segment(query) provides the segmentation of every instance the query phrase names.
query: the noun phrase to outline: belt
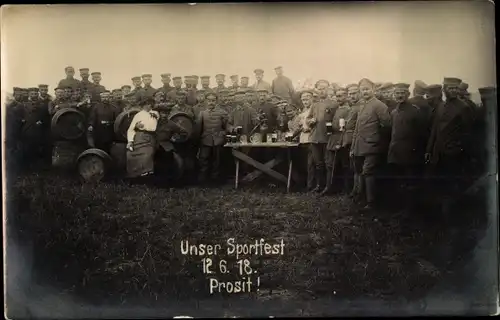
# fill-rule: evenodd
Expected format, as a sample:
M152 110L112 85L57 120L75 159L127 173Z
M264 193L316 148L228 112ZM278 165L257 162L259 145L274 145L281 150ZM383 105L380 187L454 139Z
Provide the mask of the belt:
M147 133L150 134L154 134L155 132L156 131L152 131L141 129L136 129L137 132Z
M112 124L112 121L102 121L99 123L107 125Z

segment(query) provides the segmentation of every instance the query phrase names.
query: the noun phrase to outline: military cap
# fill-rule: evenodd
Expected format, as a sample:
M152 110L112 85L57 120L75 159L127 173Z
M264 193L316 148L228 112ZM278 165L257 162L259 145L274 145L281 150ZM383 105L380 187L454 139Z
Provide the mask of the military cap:
M464 90L468 90L469 85L467 83L463 82L461 82L459 86L459 89Z
M187 92L184 90L180 90L176 92L176 95L180 96L187 95Z
M66 68L65 66L65 71L69 70L73 70L75 69L71 66L67 66Z
M156 90L154 93L155 97L157 95L164 95L164 92L160 90Z
M239 89L235 91L235 94L244 94L242 95L246 94L246 91L242 89Z
M346 86L347 91L348 90L353 89L359 89L359 85L357 84L350 84Z
M276 70L281 69L284 67L280 66L278 66L274 68Z
M115 88L117 89L113 89L112 92L119 92L120 91L121 93L122 89L120 88Z
M389 82L385 83L384 83L378 88L381 90L385 90L395 87L395 85Z
M41 88L48 88L48 85L46 84L39 84L38 87Z
M199 89L195 92L198 94L203 93L205 93L206 90L204 89Z
M270 92L266 89L258 89L257 92L263 92L268 93Z
M305 94L309 94L313 96L314 96L315 92L311 91L313 90L307 89L303 89L305 90L300 91L300 97L301 97Z
M139 76L135 76L131 78L132 81L137 80L141 80L141 77Z
M404 83L396 83L395 85L394 83L394 88L397 89L403 89L408 90L410 88L410 84Z
M264 72L264 70L260 69L255 69L254 72L256 74L263 74Z
M199 78L200 77L196 75L192 75L191 78L194 80L198 80Z
M322 79L321 79L317 81L315 85L315 88L318 84L323 83L324 83L329 86L329 81Z
M61 86L57 86L59 87L54 88L54 91L60 90L64 90L65 89Z
M238 77L238 75L232 75L231 74L230 79L237 79Z
M112 93L108 90L105 90L104 92L103 92L99 94Z
M210 91L210 90L204 93L206 94L204 94L205 98L208 98L210 96L214 96L216 99L218 96L214 91Z
M29 91L34 91L38 92L39 90L40 89L36 87L32 87L27 90Z
M91 75L101 75L101 72L92 72Z
M249 77L245 76L244 76L239 79L249 79Z
M66 89L73 90L73 88L72 87L68 85L69 86L63 86L63 89L66 90Z
M21 90L21 88L19 87L13 87L13 91L16 92L22 91Z
M365 86L374 87L374 83L368 79L366 78L364 78L360 80L358 85L360 86L365 85Z
M122 84L121 89L126 88L132 89L131 88L131 86L129 85L123 85Z
M347 88L345 87L340 86L336 88L336 91L347 91Z
M420 80L416 80L414 83L414 89L416 94L424 94L425 92L425 88L428 86L424 82Z
M438 84L430 84L432 85L428 85L425 89L426 93L438 93L442 91L442 85Z
M225 78L225 75L223 74L218 74L214 77L217 78Z
M228 96L234 96L235 95L235 91L233 90L229 90L228 92Z
M381 82L375 82L377 83L372 83L372 86L376 89L380 89L380 87L384 84Z
M458 78L446 77L443 80L443 85L454 85L459 86L462 81L462 80Z
M496 88L494 87L482 87L478 89L479 93L480 93L481 97L485 97L487 96L494 95L496 92Z
M162 75L161 73L161 78L166 78L171 77L171 74L169 73L163 73Z
M183 78L179 76L176 76L171 79L173 80L180 80Z
M87 68L80 68L79 71L82 72L87 71L87 72L91 69Z
M210 79L210 76L201 76L200 79Z
M150 78L153 76L150 74L144 74L143 73L142 78Z

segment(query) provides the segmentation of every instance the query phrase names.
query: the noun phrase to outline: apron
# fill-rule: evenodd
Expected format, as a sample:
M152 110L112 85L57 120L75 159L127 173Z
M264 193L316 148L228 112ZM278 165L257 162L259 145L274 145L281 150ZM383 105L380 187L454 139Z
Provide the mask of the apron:
M137 131L134 138L133 147L133 151L127 150L127 176L130 178L140 177L141 175L154 172L154 157L156 145L156 139L154 133L151 132Z

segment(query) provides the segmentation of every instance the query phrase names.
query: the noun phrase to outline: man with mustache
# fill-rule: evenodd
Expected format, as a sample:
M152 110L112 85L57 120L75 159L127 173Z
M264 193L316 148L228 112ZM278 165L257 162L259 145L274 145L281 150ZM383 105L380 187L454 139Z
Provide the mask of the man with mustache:
M350 151L351 146L353 141L353 136L357 120L357 118L360 108L360 102L359 104L360 96L359 88L358 84L351 84L346 86L347 92L347 100L349 104L350 108L346 121L344 137L342 146ZM352 190L348 197L352 198L359 199L361 194L360 193L360 184L361 175L354 171L353 173ZM352 158L350 158L350 166L349 168L352 173L354 167Z
M223 74L218 74L215 76L216 80L217 86L211 89L217 94L219 94L220 91L226 89L228 89L224 86L225 80L225 75Z
M269 93L271 93L271 85L265 81L263 80L264 72L262 69L255 69L254 71L256 79L256 81L254 85L253 84L253 89L257 91L261 90L265 90Z
M166 98L166 96L174 87L170 85L171 78L171 74L169 73L165 73L161 74L161 81L163 84L163 86L157 90L163 92Z
M211 90L210 85L210 76L202 76L200 77L201 85L201 89L205 90L205 93Z
M380 161L383 154L387 152L386 146L384 144L384 137L391 124L391 120L386 105L376 98L374 92L374 83L365 78L360 81L359 85L361 96L361 107L358 116L350 152L350 156L354 158L354 163L356 172L361 175L360 183L360 190L366 194L366 203L365 210L370 210L374 208L376 197L376 175L381 165Z

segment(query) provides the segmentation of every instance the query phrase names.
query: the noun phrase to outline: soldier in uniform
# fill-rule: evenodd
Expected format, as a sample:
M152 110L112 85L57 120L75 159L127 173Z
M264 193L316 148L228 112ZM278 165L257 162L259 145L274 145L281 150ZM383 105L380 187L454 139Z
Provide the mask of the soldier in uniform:
M186 86L185 90L186 94L186 99L188 106L192 106L196 105L197 101L197 92L196 94L197 89L196 88L197 76L189 76L187 77L186 78Z
M50 117L48 113L47 105L39 99L39 88L29 88L29 100L25 105L23 117L24 123L22 130L22 142L24 149L23 155L27 163L34 162L41 158L46 166L48 164L48 160L47 143L50 137L49 132Z
M92 83L89 79L90 75L89 70L89 68L82 68L78 71L80 71L80 75L81 79L79 88L84 92L84 91L91 92L93 88L93 84Z
M193 75L191 76L192 82L192 87L197 90L198 90L199 80L199 76L195 75Z
M218 107L222 109L228 114L229 114L230 109L228 96L229 94L229 90L225 88L224 89L220 89L218 92ZM216 91L214 90L213 90L214 92Z
M395 87L394 95L395 99L398 104L397 108L392 111L391 116L392 129L387 160L392 172L391 177L395 178L392 182L393 189L391 193L391 197L397 196L397 190L403 190L402 198L406 204L412 207L412 201L415 197L416 188L418 187L417 178L422 175L423 163L423 157L427 141L427 132L425 114L421 112L419 107L408 100L410 93L409 89L410 85L405 83L397 83Z
M75 88L80 87L80 81L74 78L75 72L74 68L70 66L69 66L65 68L66 78L59 81L58 86L59 87L70 87L73 89L77 89Z
M64 94L64 89L58 86L55 90L55 96L54 100L50 101L48 107L49 114L52 116L58 111L65 108L70 108L71 106L70 102L65 99Z
M235 99L234 108L228 116L228 131L232 133L236 127L241 127L241 134L248 135L251 131L258 123L258 116L255 110L249 106L245 105L245 92L239 89L235 94Z
M24 112L24 105L22 101L22 89L18 87L14 87L12 100L9 101L6 106L6 146L8 154L6 159L9 163L9 168L11 168L11 165L16 166L18 162L22 145L21 140L21 129L23 124ZM8 160L13 160L11 162Z
M185 91L179 91L176 96L176 104L172 107L172 112L183 112L187 114L194 120L194 116L193 107L187 104L187 95Z
M205 93L211 90L210 85L210 76L202 76L200 77L201 81L201 89L205 90Z
M390 113L397 107L397 103L394 99L394 84L389 82L382 84L382 85L379 90L380 90L380 94L381 98L379 100L383 102L388 108L388 112Z
M142 81L144 85L144 87L139 91L139 95L140 99L151 98L153 98L156 91L156 89L151 86L152 80L152 75L150 74L143 74L142 77Z
M443 98L442 85L438 84L431 84L426 87L425 92L425 98L430 107L430 115L429 119L431 127L432 127L433 117L434 119L435 111L437 110L438 106L444 103Z
M469 107L462 101L458 97L458 90L461 80L457 78L444 78L443 85L443 90L447 101L439 105L435 112L431 134L427 146L425 157L426 162L431 164L435 176L443 177L439 184L439 189L445 197L442 208L446 216L449 212L450 198L459 189L457 177L462 177L463 162L467 158L466 149L466 136L468 132L470 121Z
M314 103L312 105L306 118L307 125L311 128L310 138L311 146L311 152L315 169L315 177L317 185L311 192L321 192L325 186L325 156L326 146L328 141L326 123L332 120L334 110L332 105L326 101L326 90L328 86L328 82L325 80L319 80L316 86L319 92L319 101Z
M131 78L131 79L133 83L134 89L132 89L131 94L132 92L135 96L137 101L141 100L140 99L140 93L142 90L142 80L140 76L135 76Z
M228 88L229 89L234 91L234 92L238 90L239 86L239 79L238 75L232 75L230 76L231 84Z
M101 94L101 98L91 110L88 121L88 132L93 136L94 147L103 150L109 154L110 148L114 139L114 121L118 114L116 108L111 104L110 93L107 90Z
M62 87L64 88L64 99L66 102L70 102L74 100L72 98L73 94L73 90L71 86Z
M472 115L474 115L477 110L477 105L470 99L470 95L468 92L469 85L467 83L463 82L462 82L459 87L459 92L458 94L460 99L466 103L466 104L470 109Z
M366 196L366 205L364 209L372 209L375 203L376 197L376 179L377 170L381 165L380 161L382 154L386 154L387 150L383 140L384 133L391 125L391 120L386 105L379 100L374 95L374 85L369 79L362 79L359 84L361 99L361 107L357 119L350 152L350 156L354 158L354 164L356 172L361 175L360 184L361 193L365 192Z
M205 104L204 102L205 98L205 94L207 91L201 89L197 91L197 104L193 107L193 111L195 116L195 118L197 118L200 112L204 110L205 110Z
M261 90L265 90L269 93L271 93L272 92L271 85L265 81L263 80L264 72L262 69L255 69L254 72L256 79L256 81L252 88L257 91Z
M117 115L123 111L125 107L125 103L123 99L123 94L122 90L117 88L118 89L113 89L112 92L111 102L112 106L116 109Z
M121 88L123 96L124 99L131 91L131 86L129 85L123 85Z
M201 112L196 120L197 132L201 134L199 157L200 170L199 183L205 183L211 168L211 181L218 181L220 177L220 157L225 141L225 136L228 119L228 114L217 105L217 97L216 93L210 91L205 94L205 100L207 107L207 109Z
M425 120L426 118L428 123L427 125L430 129L430 121L432 114L432 109L425 97L426 92L427 84L420 80L416 80L414 84L413 95L414 96L409 99L409 103L417 106L424 117Z
M357 118L360 108L360 95L359 88L358 84L351 84L346 86L347 92L347 99L350 106L350 110L346 120L345 131L342 146L350 150L353 140L353 136L357 120ZM353 159L351 156L350 161L350 168L353 173L353 179L352 190L348 197L352 198L359 199L360 195L360 184L361 175L354 171L354 166Z
M258 99L257 99L255 91L252 89L250 88L246 90L245 97L247 101L250 105L252 108L257 109L257 107Z
M271 90L272 93L277 95L291 103L295 91L291 79L283 75L283 68L279 65L275 70L277 77L272 81Z
M322 196L332 191L342 191L342 186L346 192L348 190L349 176L348 177L350 164L349 159L349 149L344 145L345 121L348 118L351 108L348 102L347 94L347 90L343 88L338 88L336 92L336 101L338 106L333 112L334 114L332 122L332 134L328 137L328 141L326 147L326 165L327 171L325 188L321 193ZM343 185L335 186L339 189L332 190L332 186L334 175L343 181Z
M177 94L182 91L184 91L184 89L182 87L182 79L183 78L175 76L177 77L173 77L173 80L174 88L167 93L166 99L167 103L173 107L176 103L177 98Z
M383 85L384 84L380 82L376 82L375 84L374 82L374 94L377 99L381 101L382 101L383 97L383 96L381 88Z
M216 80L217 86L211 89L217 94L219 94L220 90L226 89L225 84L224 86L225 80L225 75L223 74L218 74L215 76Z
M257 91L259 100L255 107L258 114L262 114L267 121L268 130L265 133L265 134L273 132L277 129L277 121L279 110L276 105L274 105L268 101L269 95L269 91L266 89L261 89Z
M38 89L39 87L39 99L43 102L45 102L48 106L48 102L52 100L52 98L48 93L48 85L44 84L39 84Z
M101 93L102 93L106 91L106 88L102 85L100 83L102 79L101 74L101 72L93 72L91 73L93 84L92 92L94 100L98 101L99 99L100 101Z
M240 78L240 89L242 89L246 91L251 89L251 87L249 85L249 77L245 76Z
M164 94L165 98L166 96L174 87L170 85L171 78L171 74L169 73L164 73L162 74L161 75L161 80L163 84L163 86L157 90L160 91Z

